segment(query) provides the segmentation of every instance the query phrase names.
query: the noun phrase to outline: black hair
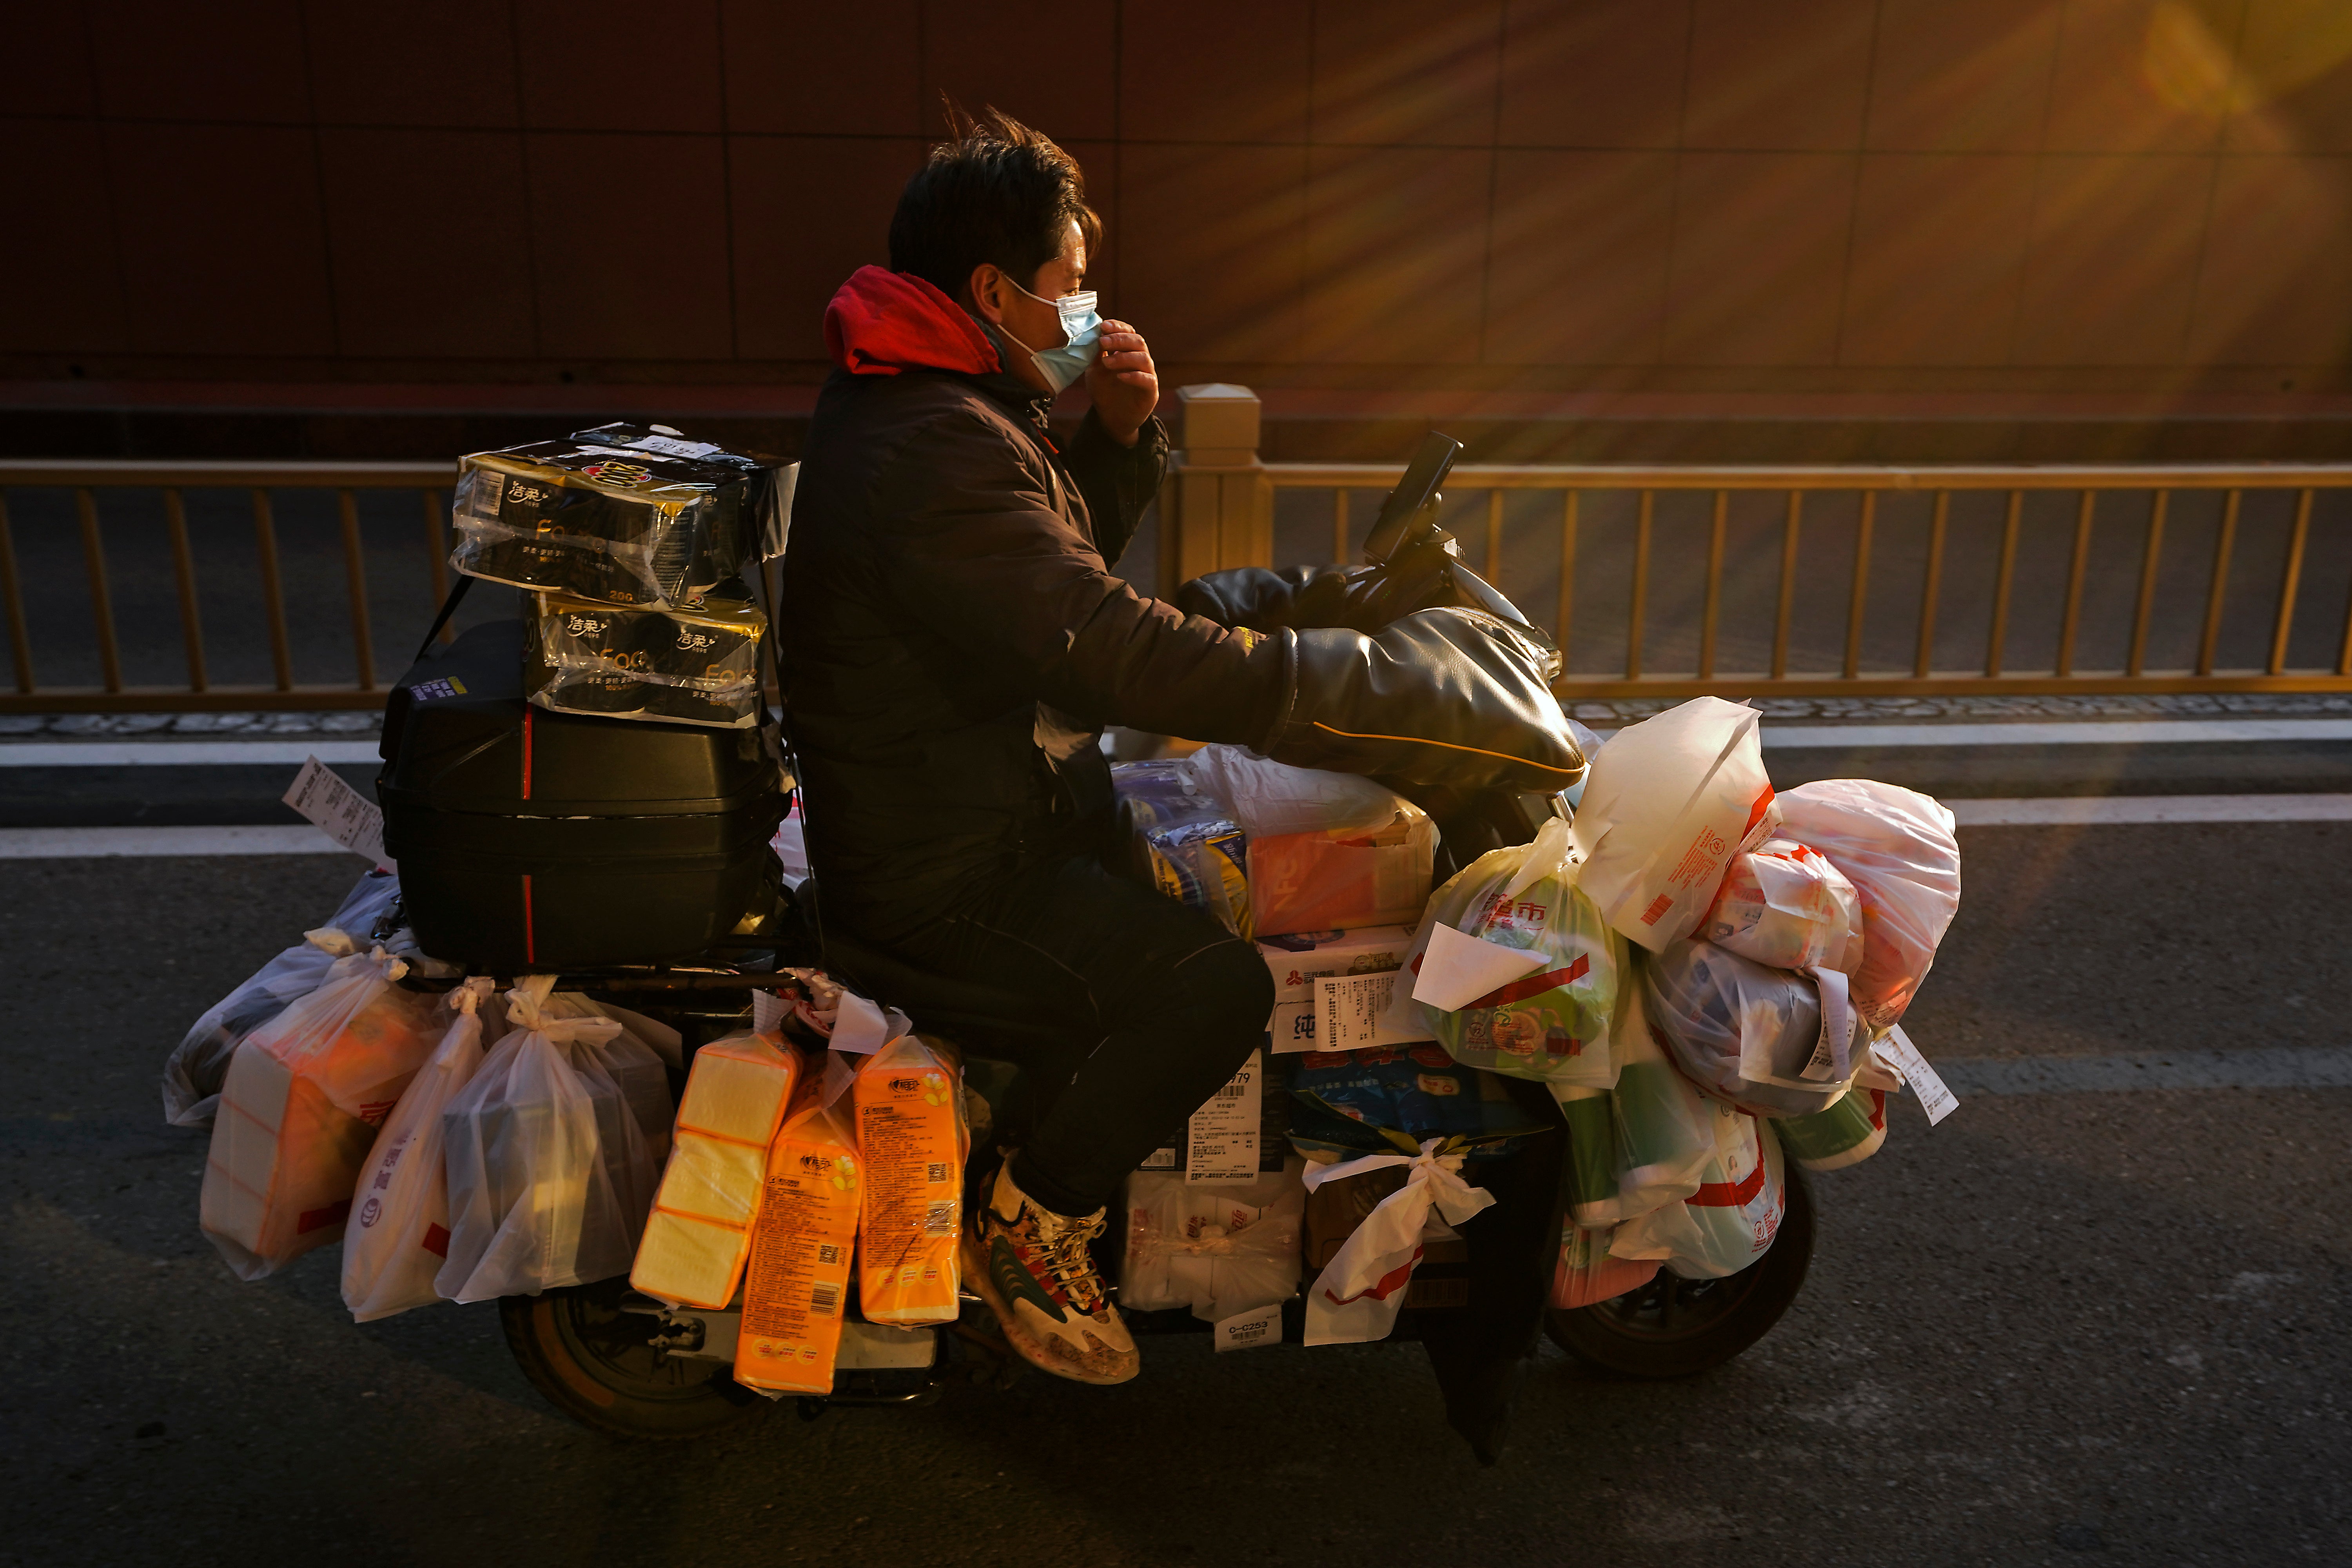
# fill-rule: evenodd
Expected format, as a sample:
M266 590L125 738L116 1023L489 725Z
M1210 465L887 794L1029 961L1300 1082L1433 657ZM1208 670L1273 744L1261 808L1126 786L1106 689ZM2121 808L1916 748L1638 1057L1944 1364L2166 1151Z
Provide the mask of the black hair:
M1062 250L1066 226L1076 221L1091 260L1102 235L1100 218L1086 204L1083 174L1075 160L1048 138L992 108L975 121L950 100L945 104L950 138L935 147L902 192L889 230L890 267L929 281L959 300L974 268L992 263L1025 288Z

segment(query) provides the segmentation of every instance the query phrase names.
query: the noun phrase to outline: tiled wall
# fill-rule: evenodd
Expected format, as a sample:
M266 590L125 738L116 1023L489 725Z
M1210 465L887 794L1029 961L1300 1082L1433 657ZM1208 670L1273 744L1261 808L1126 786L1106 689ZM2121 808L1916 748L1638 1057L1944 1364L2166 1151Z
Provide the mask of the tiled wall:
M1002 0L984 5L908 0L420 0L368 8L331 0L58 0L15 8L0 58L0 130L12 209L0 255L0 374L211 377L811 379L820 371L822 303L846 271L882 258L887 216L947 92L1031 119L1081 157L1113 237L1095 279L1179 374L1243 375L1267 384L2049 389L2338 381L2352 321L2352 5L2306 0Z

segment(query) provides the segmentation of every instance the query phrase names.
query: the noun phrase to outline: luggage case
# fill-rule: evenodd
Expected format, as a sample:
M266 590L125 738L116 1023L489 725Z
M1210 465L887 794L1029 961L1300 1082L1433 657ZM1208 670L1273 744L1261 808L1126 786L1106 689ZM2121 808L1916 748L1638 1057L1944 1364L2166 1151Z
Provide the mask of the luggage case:
M760 731L615 720L551 711L526 703L522 692L524 628L518 619L475 626L449 645L429 648L394 687L386 708L377 792L384 814L385 852L399 863L404 903L422 951L479 971L502 974L688 959L730 935L759 935L781 903L781 870L768 845L787 805L782 777Z

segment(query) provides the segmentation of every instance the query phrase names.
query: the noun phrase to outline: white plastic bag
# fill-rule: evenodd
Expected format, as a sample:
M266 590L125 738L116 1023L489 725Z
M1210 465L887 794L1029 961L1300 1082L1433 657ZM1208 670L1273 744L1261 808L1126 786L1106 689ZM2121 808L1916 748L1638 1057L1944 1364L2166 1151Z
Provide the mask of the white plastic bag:
M1351 774L1301 768L1276 763L1233 744L1203 745L1186 761L1197 790L1222 806L1251 839L1302 833L1362 832L1389 825L1401 808L1417 814L1419 810L1373 781Z
M247 1280L261 1278L305 1251L341 1240L359 1173L381 1124L428 1057L440 1035L430 1021L436 997L397 987L406 965L378 948L335 960L320 985L239 1042L229 1065L212 1135L200 1200L201 1226L233 1270Z
M1253 1183L1189 1184L1181 1171L1135 1173L1128 1182L1129 1235L1120 1271L1120 1304L1129 1310L1148 1310L1188 1306L1197 1318L1213 1322L1276 1304L1297 1294L1306 1194L1303 1161L1291 1157L1280 1172L1261 1173Z
M659 1061L610 1016L560 1016L549 1005L553 976L532 976L506 994L510 1032L496 1045L444 1114L451 1225L448 1258L435 1279L439 1295L470 1302L609 1279L630 1268L658 1177L658 1159L629 1097L607 1063L614 1058L638 1077L647 1062L658 1072Z
M1651 1019L1681 1067L1703 1089L1762 1116L1804 1115L1825 1109L1848 1087L1868 1041L1845 997L1845 977L1832 969L1804 974L1768 967L1702 942L1684 940L1645 963L1645 997Z
M381 1319L439 1300L434 1283L448 1249L450 1230L442 1116L448 1103L471 1079L484 1057L482 1005L492 1002L492 982L478 977L451 989L443 1001L453 1016L436 1049L387 1119L361 1173L343 1243L341 1294L357 1322Z
M1685 1279L1721 1278L1738 1272L1760 1258L1776 1238L1786 1207L1782 1154L1770 1125L1708 1096L1715 1134L1715 1152L1702 1172L1702 1183L1688 1199L1655 1210L1619 1226L1611 1241L1611 1256L1622 1259L1659 1261Z
M1713 900L1731 857L1772 837L1780 820L1760 750L1755 710L1704 696L1617 731L1591 764L1573 826L1575 845L1583 860L1580 884L1614 930L1654 952L1693 930Z
M1852 976L1863 960L1864 928L1861 904L1854 885L1821 851L1790 839L1778 837L1733 858L1718 894L1694 934L1717 946L1771 967L1790 970L1832 968Z
M1397 984L1382 1025L1399 1037L1434 1037L1459 1064L1556 1084L1604 1088L1615 1080L1608 1038L1626 951L1580 889L1569 823L1554 817L1545 823L1530 844L1492 850L1459 873L1433 896L1404 963L1413 984ZM1492 963L1510 975L1482 994L1462 998L1450 982ZM1475 947L1433 937L1440 927L1474 940ZM1503 949L1530 955L1516 966Z
M320 985L333 961L370 946L379 925L399 899L399 882L394 874L372 870L362 875L325 925L305 933L303 942L280 952L198 1019L167 1058L161 1084L167 1123L202 1129L211 1125L232 1055L239 1040Z
M1425 1240L1453 1238L1452 1228L1495 1204L1493 1194L1469 1185L1459 1175L1462 1155L1436 1153L1444 1140L1423 1140L1419 1154L1372 1154L1338 1163L1307 1167L1304 1181L1310 1191L1325 1183L1364 1172L1401 1165L1408 1170L1403 1186L1382 1200L1357 1226L1308 1289L1304 1342L1307 1345L1363 1342L1385 1338L1392 1330Z
M1869 1026L1882 1029L1899 1019L1932 965L1937 945L1956 913L1962 888L1954 816L1932 797L1895 785L1866 780L1832 780L1801 784L1781 798L1785 835L1822 851L1855 885L1862 905L1865 941L1851 989L1855 1005Z

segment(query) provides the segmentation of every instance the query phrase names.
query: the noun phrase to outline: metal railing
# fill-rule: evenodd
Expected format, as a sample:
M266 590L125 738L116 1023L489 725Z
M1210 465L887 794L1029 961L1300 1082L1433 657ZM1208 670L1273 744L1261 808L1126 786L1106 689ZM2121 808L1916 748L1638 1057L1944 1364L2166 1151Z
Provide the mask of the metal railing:
M2352 690L2352 464L1980 464L1953 467L1461 464L1450 475L1445 521L1466 561L1549 628L1570 657L1562 697L1832 696ZM1295 542L1282 564L1345 560L1403 465L1258 462L1255 400L1230 386L1181 411L1192 449L1180 453L1160 498L1162 583L1218 567L1276 564L1277 531ZM1523 492L1550 493L1541 528L1556 531L1558 570L1549 584L1522 582L1506 539L1530 540L1538 500ZM1969 507L1985 548L1969 555L1966 591L1953 584L1955 502ZM1874 567L1894 505L1903 506L1905 583ZM1313 522L1301 491L1328 494L1329 549L1294 545ZM2019 605L2021 562L2053 558L2031 584L2049 613L2031 625ZM1743 600L1743 664L1726 655L1728 600ZM1748 565L1727 576L1735 505L1754 497L1738 523ZM2260 497L2265 553L2249 565L2246 518ZM1957 664L1950 646L1981 626L1980 651ZM1589 560L1600 511L1607 511L1605 562ZM1679 508L1674 551L1660 555L1667 505ZM2315 586L2309 565L2324 544L2328 580ZM1659 578L1671 568L1682 595L1666 605ZM2018 641L2040 642L2047 661L2017 658ZM2151 657L2158 644L2183 654L2168 667ZM1664 643L1678 644L1678 666L1663 668ZM2182 535L2202 549L2184 561ZM1823 561L1822 533L1841 559Z
M0 460L0 612L7 619L13 688L0 693L0 712L158 711L372 708L382 704L372 592L358 498L363 492L410 491L419 497L415 544L422 551L417 620L427 618L448 586L446 494L456 475L453 463L222 462ZM253 575L271 678L268 683L220 684L214 681L201 606L205 584L191 539L189 498L210 500L241 491L249 499ZM47 501L49 514L68 495L89 613L85 634L95 646L96 684L43 687L11 501L20 516L27 500ZM349 681L317 678L325 671L300 670L289 620L277 497L285 491L331 493L341 563L340 589L347 605ZM107 528L136 498L145 511L160 501L162 534L177 616L183 683L129 683L118 624L116 579L122 554L108 548ZM143 553L131 563L159 581L165 563ZM65 584L43 584L49 595L66 593Z
M1964 693L2320 691L2352 689L2352 464L1948 467L1465 465L1451 476L1448 520L1467 560L1550 628L1570 657L1563 697L1876 696ZM0 610L7 623L13 679L0 712L372 709L384 695L375 637L386 602L369 571L396 558L407 578L390 611L423 624L448 585L446 498L455 468L436 463L0 462ZM1160 500L1161 584L1222 566L1274 563L1278 510L1291 537L1316 491L1328 497L1329 559L1343 559L1402 465L1258 462L1254 398L1245 440L1180 453ZM250 567L220 574L258 604L235 630L267 646L268 680L217 681L189 504L203 500L216 556L225 504L250 511ZM175 617L179 681L127 679L115 582L125 562L143 577L142 660L154 666ZM306 497L306 636L289 629L279 503ZM45 616L96 679L43 687L34 620ZM1954 587L1956 505L1990 506L1967 585ZM48 574L32 608L21 560L27 510L40 513ZM1538 531L1557 539L1556 574L1531 584L1513 552ZM414 496L400 545L380 504L363 541L361 497ZM1916 581L1888 582L1889 508L1910 507L1903 564ZM1961 620L1982 628L1981 656L1956 665L1944 652ZM2246 565L2249 508L2261 500L2273 553ZM143 512L144 548L108 536ZM2048 659L2011 653L2034 623ZM322 603L341 597L339 635L321 630ZM2039 617L2018 604L2022 583L2047 603ZM2162 644L2185 653L2167 666L2150 652ZM1763 524L1748 498L1771 499ZM1891 622L1902 657L1885 658ZM2212 515L2181 521L2192 501ZM2133 549L2112 547L2120 522ZM1822 562L1824 534L1840 560Z

